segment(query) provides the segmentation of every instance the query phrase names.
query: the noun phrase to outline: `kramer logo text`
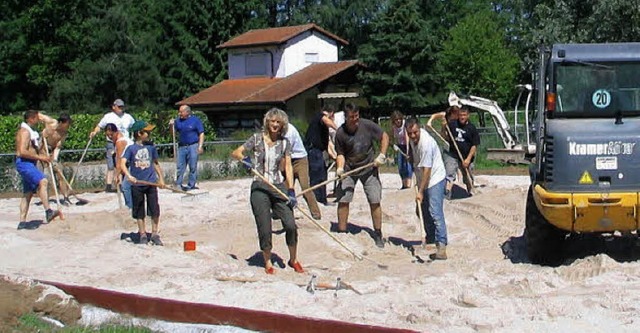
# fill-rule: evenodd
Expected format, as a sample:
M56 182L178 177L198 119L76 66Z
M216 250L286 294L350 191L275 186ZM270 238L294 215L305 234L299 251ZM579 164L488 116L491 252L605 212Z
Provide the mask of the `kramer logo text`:
M611 141L607 143L580 143L569 141L569 155L629 155L633 153L633 149L636 144L637 143L633 142Z

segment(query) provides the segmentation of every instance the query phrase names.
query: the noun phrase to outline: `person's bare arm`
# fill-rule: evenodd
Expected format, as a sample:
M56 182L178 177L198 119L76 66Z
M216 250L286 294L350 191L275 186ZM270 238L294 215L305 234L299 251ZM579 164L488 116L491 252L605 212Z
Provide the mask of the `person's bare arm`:
M39 111L38 116L39 120L43 122L44 123L46 128L50 130L54 130L57 128L58 122L57 120Z
M89 137L92 138L98 133L99 133L101 129L97 124L91 133L90 131Z
M158 177L158 183L157 183L161 188L165 186L164 178L161 166L160 165L158 159L154 160L154 168L156 173Z
M475 155L477 150L477 148L474 144L474 146L472 146L468 155L463 162L463 166L466 168L470 167L471 161Z
M137 179L131 175L126 165L127 163L127 159L123 157L120 159L119 165L120 163L120 168L127 178L131 183L136 183Z
M389 135L385 132L382 133L382 134L380 146L380 153L384 155L386 155L387 150L389 145Z
M126 141L116 141L115 146L115 152L116 160L119 161L121 159L126 147ZM121 163L116 163L115 170L115 175L114 179L116 183L116 185L120 182L121 178L120 176L123 175L127 176L124 172L124 169L126 169L126 162L124 168Z
M445 120L446 112L439 112L431 115L431 116L427 122L427 126L432 127L432 122L439 119L444 121Z
M203 153L203 146L205 138L205 136L204 132L203 132L199 134L198 147L197 151L199 155Z
M337 159L337 155L333 141L329 140L327 150L328 155L332 158L331 159L335 160Z
M241 145L233 151L232 150L231 157L233 158L239 161L240 161L245 157L244 154L244 150L245 150L244 146Z
M421 167L419 169L422 174L420 184L418 184L418 190L416 194L416 201L418 202L422 202L424 190L427 189L430 179L431 173L431 169L433 168L427 167Z
M322 122L329 128L331 128L335 130L337 130L337 126L333 120L328 116L325 114L322 118Z
M294 189L293 169L292 164L291 157L292 156L288 155L284 157L285 169L285 174L287 186L287 189L291 190Z
M26 129L22 128L17 131L16 137L16 156L22 158L40 161L48 163L52 160L49 156L41 155L34 151L29 149L31 144L30 139L30 134Z

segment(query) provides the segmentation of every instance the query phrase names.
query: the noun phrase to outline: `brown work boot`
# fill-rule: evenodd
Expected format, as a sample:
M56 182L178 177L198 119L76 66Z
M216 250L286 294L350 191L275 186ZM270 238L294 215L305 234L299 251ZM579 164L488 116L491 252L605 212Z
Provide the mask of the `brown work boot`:
M436 245L436 253L430 255L430 259L435 260L446 260L447 258L446 249L446 245L438 243Z

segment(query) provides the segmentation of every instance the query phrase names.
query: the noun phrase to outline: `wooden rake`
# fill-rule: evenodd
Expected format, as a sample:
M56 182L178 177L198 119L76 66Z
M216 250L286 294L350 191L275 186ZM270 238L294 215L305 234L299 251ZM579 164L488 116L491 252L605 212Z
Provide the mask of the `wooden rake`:
M372 259L363 256L357 253L334 235L328 230L311 217L309 213L300 208L301 207L296 206L296 209L306 217L310 221L317 227L329 236L341 246L354 256L357 260L366 260L376 264L379 268L383 269L387 269L389 267L387 265L381 264ZM251 172L265 183L272 189L284 198L288 200L288 196L284 193L278 188L274 185L254 168L251 168ZM357 169L352 171L357 171Z
M198 200L205 197L209 195L208 191L196 193L192 193L178 189L165 185L161 186L160 184L141 180L137 180L135 184L139 184L156 187L169 190L175 193L185 194L181 198L182 201L189 201Z

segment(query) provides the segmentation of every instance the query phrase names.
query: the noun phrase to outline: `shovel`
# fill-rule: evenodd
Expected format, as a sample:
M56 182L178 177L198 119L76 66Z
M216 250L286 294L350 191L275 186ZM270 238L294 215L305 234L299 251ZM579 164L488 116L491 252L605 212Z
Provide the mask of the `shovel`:
M59 173L62 179L66 184L69 188L69 196L72 196L78 201L74 204L80 206L85 205L89 203L89 201L85 199L83 199L79 197L75 194L73 193L74 191L72 187L65 177L63 172L61 172Z

